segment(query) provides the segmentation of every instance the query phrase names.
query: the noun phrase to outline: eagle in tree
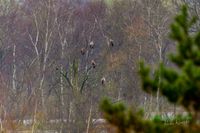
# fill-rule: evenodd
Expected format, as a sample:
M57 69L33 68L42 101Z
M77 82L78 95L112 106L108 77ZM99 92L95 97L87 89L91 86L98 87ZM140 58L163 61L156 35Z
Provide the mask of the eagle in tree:
M86 51L86 49L85 48L81 48L81 54L84 55Z
M114 42L111 38L109 41L109 44L112 48L114 46Z
M105 77L102 77L101 80L101 84L104 85L106 81Z
M92 40L89 44L89 46L92 50L94 47L94 42Z
M95 68L96 67L96 63L93 59L91 62L92 67Z

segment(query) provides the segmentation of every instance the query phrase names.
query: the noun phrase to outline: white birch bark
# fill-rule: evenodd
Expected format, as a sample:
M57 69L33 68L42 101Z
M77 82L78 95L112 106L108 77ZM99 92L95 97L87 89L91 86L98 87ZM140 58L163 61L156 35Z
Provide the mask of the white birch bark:
M12 81L12 88L15 93L16 91L16 45L14 42L13 47L13 68Z

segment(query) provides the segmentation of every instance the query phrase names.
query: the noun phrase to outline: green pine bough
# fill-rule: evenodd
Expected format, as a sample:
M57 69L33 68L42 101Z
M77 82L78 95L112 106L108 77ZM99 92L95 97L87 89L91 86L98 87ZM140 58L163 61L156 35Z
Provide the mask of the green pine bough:
M105 99L101 103L100 107L104 113L105 119L112 125L116 126L119 133L130 133L134 132L145 133L199 133L200 131L200 126L197 121L200 110L200 31L196 33L190 33L189 31L195 23L197 19L196 17L190 18L189 17L187 9L187 6L183 6L181 12L175 17L175 21L171 25L171 31L170 36L177 44L177 49L176 53L170 55L170 61L175 64L176 68L174 67L167 67L161 63L152 77L150 74L150 68L143 63L140 63L140 68L139 73L141 77L142 83L142 87L145 92L152 94L156 94L159 88L161 95L167 98L171 103L184 107L185 109L190 115L189 123L185 124L167 124L163 122L159 117L152 120L145 120L141 112L134 112L126 108L122 103L118 103L112 104L109 100Z

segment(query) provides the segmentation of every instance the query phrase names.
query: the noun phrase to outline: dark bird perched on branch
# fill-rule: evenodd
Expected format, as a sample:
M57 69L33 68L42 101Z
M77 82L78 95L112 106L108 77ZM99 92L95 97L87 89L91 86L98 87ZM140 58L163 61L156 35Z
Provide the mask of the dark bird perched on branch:
M93 59L91 62L92 67L95 68L96 67L96 63Z
M92 40L89 44L89 46L92 50L94 47L94 42Z
M102 77L101 80L101 84L104 85L106 80L105 81L105 77Z
M84 55L86 51L86 49L85 48L81 48L81 54Z
M109 41L109 44L112 48L114 46L114 42L111 38Z

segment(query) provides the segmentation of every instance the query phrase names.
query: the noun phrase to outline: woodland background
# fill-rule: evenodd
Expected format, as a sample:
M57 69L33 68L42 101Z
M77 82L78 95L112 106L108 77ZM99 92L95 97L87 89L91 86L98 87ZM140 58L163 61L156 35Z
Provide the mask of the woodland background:
M88 131L93 128L93 120L102 118L102 114L99 109L99 104L102 98L109 97L115 102L122 101L138 109L143 108L147 118L156 113L164 114L168 112L182 112L182 109L168 103L166 99L157 94L156 99L141 90L140 78L138 75L138 62L143 60L154 68L156 64L162 61L166 66L171 66L166 57L169 52L175 51L176 47L169 39L169 26L180 7L184 3L188 4L190 15L200 16L200 2L196 0L90 0L0 0L0 111L1 129L20 130L24 128L21 121L26 120L32 121L27 128L42 130L50 129L62 132L66 131L76 133ZM192 28L190 32L194 32L199 28L200 24L199 22ZM49 124L51 120L58 124Z

